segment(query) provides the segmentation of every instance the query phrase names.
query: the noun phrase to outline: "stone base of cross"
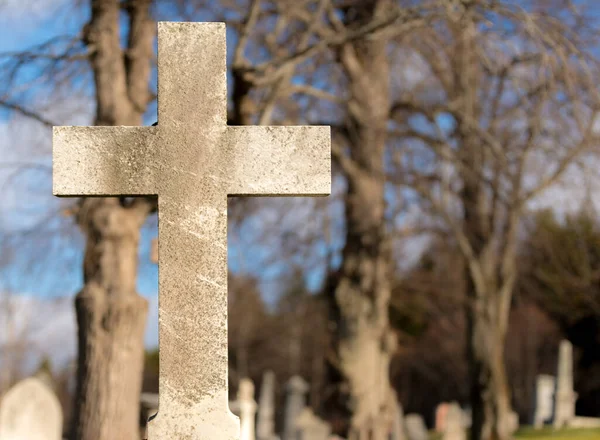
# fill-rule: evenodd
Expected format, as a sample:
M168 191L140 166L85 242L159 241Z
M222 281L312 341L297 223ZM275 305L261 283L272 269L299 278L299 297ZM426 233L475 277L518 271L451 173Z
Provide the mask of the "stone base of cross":
M226 48L226 31L223 23L162 23L158 24L158 126L149 127L55 127L53 136L54 194L60 196L134 196L157 195L159 208L159 348L160 352L159 413L149 424L149 440L231 440L239 438L239 422L228 410L227 304L227 195L313 196L330 194L330 127L291 126L287 127L231 127L226 124L227 97Z

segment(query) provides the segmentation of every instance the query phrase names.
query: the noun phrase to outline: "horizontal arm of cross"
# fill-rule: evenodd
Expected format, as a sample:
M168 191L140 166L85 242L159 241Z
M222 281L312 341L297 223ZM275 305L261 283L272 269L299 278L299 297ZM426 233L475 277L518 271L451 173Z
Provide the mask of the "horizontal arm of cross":
M331 160L330 127L324 126L229 126L223 148L230 149L228 156L231 160L231 174L239 177L228 184L228 195L304 196L322 196L329 195L331 190Z
M155 164L153 157L157 141L157 127L96 126L98 127L54 127L53 134L53 194L59 196L77 196L150 195L156 194L157 190L155 183L156 171L152 168Z

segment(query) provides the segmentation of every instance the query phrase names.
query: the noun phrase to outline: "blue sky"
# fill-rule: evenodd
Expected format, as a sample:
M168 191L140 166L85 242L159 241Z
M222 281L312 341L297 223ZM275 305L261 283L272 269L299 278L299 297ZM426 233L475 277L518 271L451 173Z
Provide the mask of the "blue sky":
M10 291L23 297L43 299L59 298L76 293L82 286L83 237L69 217L51 214L72 202L53 197L51 191L51 131L42 125L0 109L0 190L3 194L3 205L0 214L0 245L14 250L10 263L0 266L0 292ZM21 51L63 35L76 35L87 19L88 8L71 8L69 0L28 0L16 1L10 0L0 8L0 53ZM261 278L265 299L272 304L282 290L281 277L291 269L288 261L266 262L280 243L285 227L279 218L267 220L271 238L267 244L256 245L252 239L266 226L255 220L248 221L239 232L240 242L229 241L229 267L232 272L244 271ZM138 291L152 302L146 341L147 345L154 346L157 341L157 322L156 305L158 278L158 267L150 261L150 243L157 235L156 216L151 216L142 231L139 272L137 283ZM93 102L89 99L91 88L87 94L68 96L56 103L46 115L50 119L64 125L90 125L93 114ZM48 325L74 330L74 319L70 311L54 315L55 319L68 320L68 324L49 321ZM320 269L310 270L306 280L310 288L317 289L324 275L324 265ZM31 89L40 95L27 94L32 108L39 103L39 96L47 96L44 86ZM38 76L38 71L30 67L21 71L21 81L28 81ZM299 200L290 203L291 209L297 210L310 205L310 200ZM145 123L149 125L155 121L155 106L149 110ZM322 242L313 251L322 258L326 253L326 246ZM23 163L35 166L17 170L10 164ZM30 231L31 226L41 224L42 231ZM74 351L74 339L69 336L70 351ZM228 34L228 47L233 47L232 35ZM69 302L61 302L61 307L70 307ZM269 199L266 203L280 203L275 199ZM156 84L156 74L151 83Z
M59 209L70 201L52 197L50 173L51 160L50 147L51 130L20 117L9 119L9 113L0 109L0 189L3 199L0 215L0 244L12 244L16 240L16 251L9 265L0 266L0 292L10 290L24 296L39 298L67 297L78 291L82 284L81 265L84 239L68 217L54 215L42 222L45 235L53 238L42 243L34 233L24 234L28 227L39 222L46 215ZM255 275L261 279L265 299L272 304L283 289L282 275L291 269L290 261L269 261L283 241L285 229L307 227L311 200L286 200L268 199L263 202L268 206L275 203L285 207L285 222L277 215L269 217L268 208L263 218L248 221L238 233L241 242L229 240L229 267L232 272L244 271ZM71 8L71 0L7 0L0 8L0 52L19 51L47 41L56 36L77 34L88 17L88 8ZM151 300L151 312L146 341L149 346L155 345L157 340L157 324L156 307L158 267L149 260L150 240L157 236L156 217L151 217L142 232L138 291ZM53 107L49 117L57 116L62 124L87 125L91 123L93 112L90 89L86 95L66 95ZM571 191L555 192L549 200L539 204L555 204L567 210L570 203L578 204L579 199ZM307 283L313 289L318 288L324 274L324 265L308 272ZM2 166L13 162L25 162L37 166L15 174L13 168ZM328 250L323 242L311 249L313 259L321 260ZM257 246L255 239L265 227L269 230L269 239ZM336 247L341 245L343 232L342 225L334 225ZM72 329L73 317L65 313L56 315L56 319L72 320L69 325L60 327ZM155 106L149 110L145 123L149 125L155 121ZM334 218L341 219L341 203L329 207L336 212ZM32 69L23 71L24 76L36 77L36 72ZM2 232L7 229L18 233L15 238ZM229 33L228 47L233 47L234 42Z

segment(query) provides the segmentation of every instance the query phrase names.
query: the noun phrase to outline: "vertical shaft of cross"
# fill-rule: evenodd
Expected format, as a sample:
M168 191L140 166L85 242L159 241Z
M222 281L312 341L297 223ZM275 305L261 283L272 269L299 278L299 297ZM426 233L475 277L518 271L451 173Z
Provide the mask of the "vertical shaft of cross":
M197 196L187 195L181 198L165 196L159 198L159 235L161 245L159 249L159 342L160 346L159 407L158 419L149 424L150 439L182 438L176 434L200 430L198 438L231 439L237 438L238 423L228 411L227 312L227 250L226 246L227 210L226 194L204 188L197 190ZM205 423L198 425L198 419L204 418ZM211 192L214 197L204 197Z

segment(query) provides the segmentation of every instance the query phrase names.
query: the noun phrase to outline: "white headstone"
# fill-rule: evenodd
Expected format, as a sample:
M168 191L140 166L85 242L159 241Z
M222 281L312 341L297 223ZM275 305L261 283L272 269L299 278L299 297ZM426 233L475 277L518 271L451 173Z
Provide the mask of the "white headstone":
M28 378L14 385L0 401L0 440L61 440L62 435L63 413L59 402L53 391L42 381L36 378Z
M554 396L554 419L553 424L555 428L560 428L567 425L575 416L575 405L577 396L573 389L573 348L571 342L564 340L560 342L559 353L559 358L557 371L556 388Z
M444 433L445 429L446 422L448 410L450 404L447 402L441 402L436 406L435 413L435 431L439 433Z
M541 428L544 424L548 423L552 420L554 409L554 405L555 377L551 375L538 375L536 379L536 384L534 410L533 422L534 428Z
M256 409L257 405L254 399L254 384L250 379L245 378L240 381L238 393L238 400L241 426L240 431L240 440L255 440L255 423Z
M472 425L472 410L470 406L469 406L462 409L463 421L463 425L465 429L470 429Z
M263 380L261 386L257 422L257 434L258 440L272 440L276 437L275 432L274 418L275 410L275 373L272 371L266 371L263 376Z
M405 432L405 420L403 408L401 403L396 400L397 404L396 405L396 416L393 421L392 428L391 436L391 440L407 440L407 436Z
M508 431L511 435L512 434L518 430L519 426L519 416L517 412L513 411L511 411L508 416Z
M446 416L444 433L442 439L445 440L466 440L466 431L464 427L463 411L457 402L453 402L448 405Z
M304 408L300 413L296 419L296 427L297 433L296 440L328 440L331 433L331 429L330 425L316 416L310 408Z
M305 395L309 388L307 383L299 376L294 376L287 382L286 392L286 396L284 428L283 440L297 440L297 433L296 420L305 408L306 404L306 399Z
M407 439L408 440L428 440L429 436L427 428L421 415L417 414L409 414L404 417L404 423Z

